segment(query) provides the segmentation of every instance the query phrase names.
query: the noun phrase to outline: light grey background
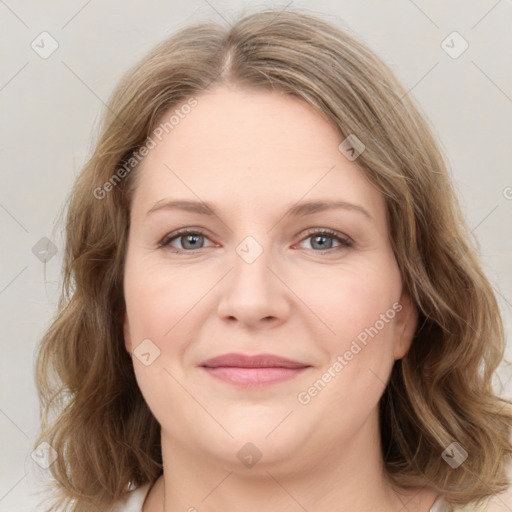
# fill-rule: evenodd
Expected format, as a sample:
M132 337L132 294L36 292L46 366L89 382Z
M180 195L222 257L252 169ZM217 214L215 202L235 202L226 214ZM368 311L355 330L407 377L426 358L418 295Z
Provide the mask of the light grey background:
M360 36L392 67L428 117L445 153L468 221L480 244L485 267L496 291L510 341L512 290L512 241L511 236L512 202L512 2L508 0L414 0L347 0L276 2L251 2L211 0L125 2L121 0L56 0L41 2L25 0L0 0L0 121L1 159L0 224L2 249L0 271L1 352L0 369L0 512L34 511L44 472L31 460L31 446L38 428L38 405L33 378L34 349L55 312L61 280L62 232L55 222L76 175L88 156L99 112L121 74L158 42L189 23L210 19L228 24L241 9L250 12L261 6L304 7ZM455 30L469 43L468 49L457 58L448 55L440 44ZM59 252L44 265L31 250L42 237L51 238ZM46 60L30 47L34 40L43 52L40 33L47 30L60 46ZM502 366L503 395L511 397L512 371ZM462 46L452 34L445 44L457 51ZM46 39L45 52L51 47Z

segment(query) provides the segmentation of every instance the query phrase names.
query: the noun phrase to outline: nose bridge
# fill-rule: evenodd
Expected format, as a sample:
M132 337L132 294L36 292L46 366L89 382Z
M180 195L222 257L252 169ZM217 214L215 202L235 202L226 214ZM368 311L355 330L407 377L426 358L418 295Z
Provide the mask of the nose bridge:
M261 299L261 295L268 293L272 287L270 280L274 277L267 267L272 266L271 259L271 255L272 251L270 247L269 237L263 240L263 235L259 234L257 235L248 235L235 247L234 266L232 278L235 287L239 293L250 296L255 300ZM245 297L243 302L247 302L247 297Z
M272 261L273 252L270 246L270 237L263 234L246 235L235 248L235 253L232 260L233 269L228 278L219 307L219 313L224 316L234 317L244 323L253 323L268 317L282 317L286 311L286 298L280 290L280 282L269 268L276 266Z

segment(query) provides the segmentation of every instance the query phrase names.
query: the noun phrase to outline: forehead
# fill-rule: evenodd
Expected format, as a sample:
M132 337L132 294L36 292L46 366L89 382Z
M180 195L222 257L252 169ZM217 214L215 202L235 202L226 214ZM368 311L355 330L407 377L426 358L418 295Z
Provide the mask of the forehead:
M161 136L142 164L133 206L151 207L157 201L169 196L216 202L234 201L240 207L252 205L255 209L293 203L303 199L320 199L343 200L360 203L376 217L383 215L384 202L380 193L372 186L356 163L348 160L337 148L344 138L336 127L325 119L304 101L283 93L230 88L223 86L195 97L197 104L179 117L179 122ZM168 120L179 106L162 116L163 123Z
M246 163L249 156L256 162L262 159L267 162L272 158L286 159L293 163L301 160L300 155L305 155L328 158L333 146L337 147L341 135L333 124L324 119L305 102L295 97L278 92L261 91L220 86L213 90L196 97L197 105L173 128L167 141L174 149L191 152L193 157L206 159L221 156L223 161L229 158L233 163L241 160Z

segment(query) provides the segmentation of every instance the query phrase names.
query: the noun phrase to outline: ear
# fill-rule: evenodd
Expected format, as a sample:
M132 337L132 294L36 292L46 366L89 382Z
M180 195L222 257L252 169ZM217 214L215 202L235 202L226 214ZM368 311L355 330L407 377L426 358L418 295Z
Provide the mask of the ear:
M418 322L418 311L409 294L403 292L401 297L399 303L396 305L396 338L394 344L394 359L397 360L402 358L406 355L410 348L415 334ZM399 304L401 307L399 310Z
M125 312L123 324L123 329L124 341L125 347L128 353L131 355L132 351L132 346L131 337L127 313Z

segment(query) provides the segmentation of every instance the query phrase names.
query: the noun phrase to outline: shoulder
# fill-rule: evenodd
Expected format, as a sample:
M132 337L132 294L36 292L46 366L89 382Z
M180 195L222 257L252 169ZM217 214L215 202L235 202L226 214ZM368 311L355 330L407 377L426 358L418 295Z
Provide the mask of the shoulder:
M448 504L442 496L439 496L434 503L430 509L429 512L455 512L453 508Z
M512 458L508 463L506 471L508 482L508 487L501 493L493 495L478 505L471 503L465 506L457 506L454 508L454 512L510 512L512 509ZM512 408L508 408L510 412L512 412Z
M124 496L114 503L108 512L142 512L142 507L146 497L150 488L150 484L148 483L134 490L126 492Z
M463 506L458 506L454 508L454 512L509 512L512 508L512 488L510 485L507 490L499 494L494 495L483 501L480 505L470 504Z
M478 505L471 503L464 506L455 506L452 510L455 512L509 512L512 508L512 495L509 490L507 493L492 496Z

